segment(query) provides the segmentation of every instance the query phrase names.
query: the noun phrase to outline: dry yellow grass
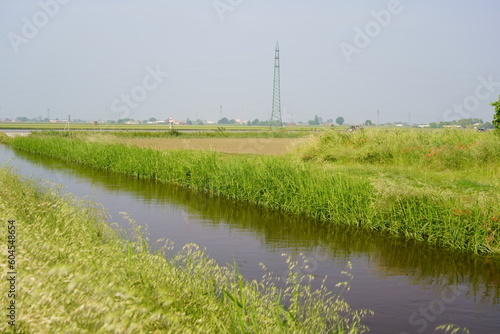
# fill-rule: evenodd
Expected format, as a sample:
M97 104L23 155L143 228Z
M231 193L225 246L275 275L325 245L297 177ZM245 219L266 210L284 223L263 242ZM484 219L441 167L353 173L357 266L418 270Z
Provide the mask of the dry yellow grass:
M193 139L173 138L169 139L157 138L135 138L133 139L125 139L120 141L128 145L161 150L176 149L201 150L209 150L232 154L249 154L272 155L279 155L287 153L297 144L307 139L303 138L217 138Z

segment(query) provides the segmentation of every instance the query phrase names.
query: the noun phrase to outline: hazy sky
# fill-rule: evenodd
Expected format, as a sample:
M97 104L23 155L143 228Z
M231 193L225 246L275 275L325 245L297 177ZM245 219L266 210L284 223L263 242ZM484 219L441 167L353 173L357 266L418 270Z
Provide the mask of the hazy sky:
M218 120L222 111L223 117L267 120L271 116L275 43L279 40L281 60L281 100L284 121L307 121L317 115L325 119L343 116L348 123L361 123L368 119L376 122L378 109L381 123L396 121L423 123L473 117L491 121L493 110L489 103L499 98L500 90L500 2L496 0L381 0L342 1L338 0L222 0L0 0L0 118L23 116L46 118L50 108L50 118L65 118L69 114L74 118L90 120L129 118L141 120L153 117L159 118Z

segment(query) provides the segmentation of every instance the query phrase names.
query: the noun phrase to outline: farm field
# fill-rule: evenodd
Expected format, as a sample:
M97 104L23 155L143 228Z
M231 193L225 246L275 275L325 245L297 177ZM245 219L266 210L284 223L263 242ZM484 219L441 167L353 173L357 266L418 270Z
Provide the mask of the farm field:
M272 155L279 155L291 152L298 144L302 143L306 140L302 138L208 138L204 139L190 138L153 139L145 138L132 138L119 141L127 145L162 150L182 149L195 150L214 151L231 154L249 154Z

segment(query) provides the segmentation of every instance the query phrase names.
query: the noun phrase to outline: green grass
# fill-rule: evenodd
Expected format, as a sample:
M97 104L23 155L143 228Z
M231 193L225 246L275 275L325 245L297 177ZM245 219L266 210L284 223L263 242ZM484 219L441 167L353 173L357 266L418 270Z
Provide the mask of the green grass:
M343 164L349 163L379 165L411 166L435 170L453 170L495 168L500 167L500 137L491 132L484 133L472 130L427 130L407 129L399 130L372 129L368 130L351 132L327 131L305 144L297 153L302 160L309 161Z
M494 152L498 149L496 139L489 137L482 138L490 147L474 144L473 157L484 157L484 163L475 167L453 163L453 157L437 161L435 171L433 165L425 162L426 157L409 157L413 163L402 161L404 154L399 148L410 143L415 146L424 144L409 139L404 142L404 136L410 137L420 135L403 133L391 138L384 135L374 138L381 142L385 141L391 152L399 154L374 163L360 162L357 155L349 151L331 164L321 158L321 154L312 155L309 147L293 156L272 157L227 155L214 152L173 150L161 151L124 146L119 144L53 137L18 137L14 139L2 138L15 148L92 167L182 186L193 190L242 202L313 218L325 222L361 227L469 252L500 254L500 172L495 158L484 156L485 152ZM328 136L339 136L334 138L345 138L346 134L332 134L328 133L312 141L339 147L347 147L344 143L330 140ZM474 134L460 138L462 144L467 145L480 139ZM338 154L335 150L328 150L319 145L317 151ZM455 135L444 132L443 145L449 145L444 139ZM386 150L378 148L378 144L372 148L381 154ZM366 132L357 136L377 136ZM359 137L347 137L347 143ZM434 141L426 145L435 146ZM455 160L462 161L461 155ZM303 163L304 155L308 161Z
M83 139L91 137L105 136L110 137L114 137L118 139L127 138L196 138L273 138L300 138L314 133L314 130L301 129L292 131L288 129L280 129L272 131L268 130L250 131L237 131L231 132L224 128L218 128L218 129L202 131L192 131L187 132L174 130L156 131L125 131L122 129L119 131L70 131L48 130L44 130L32 133L33 136L45 136L71 138L79 138Z
M106 222L104 214L92 204L61 193L53 186L43 186L32 181L22 179L5 168L0 168L0 218L6 232L7 220L16 219L17 230L16 269L18 273L16 304L17 316L16 333L364 333L367 329L361 322L363 317L372 312L352 310L340 296L326 292L325 288L313 291L308 283L312 276L299 276L293 268L297 263L288 259L290 274L284 283L285 289L277 289L276 280L269 272L259 281L245 281L234 266L220 266L194 244L185 245L176 255L167 245L153 253L141 229L131 220L133 239L128 240L115 232ZM5 320L0 325L1 333L15 333ZM9 290L5 278L1 284L2 291ZM7 294L2 294L2 305L8 305ZM7 272L6 261L1 261L3 273ZM6 249L6 238L1 238L2 249Z

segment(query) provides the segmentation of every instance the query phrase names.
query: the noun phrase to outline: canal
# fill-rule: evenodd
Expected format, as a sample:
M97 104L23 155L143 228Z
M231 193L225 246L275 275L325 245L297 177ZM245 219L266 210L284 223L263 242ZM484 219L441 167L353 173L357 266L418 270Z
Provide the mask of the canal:
M109 212L110 222L116 222L123 228L128 228L128 221L122 218L124 211L141 225L146 226L151 242L164 238L174 242L179 248L186 243L196 242L221 264L237 262L241 272L248 279L260 279L264 273L259 264L263 263L278 276L288 275L284 254L289 254L301 263L308 262L310 266L300 271L316 276L318 285L326 275L328 288L337 293L335 284L347 278L342 273L350 262L352 269L347 270L354 276L350 283L351 289L343 295L352 308L372 309L376 315L364 318L372 333L432 333L437 325L451 323L468 328L471 333L500 333L500 259L491 257L460 253L398 238L389 237L373 232L323 225L309 219L291 216L192 192L177 187L96 170L13 150L0 144L0 164L12 166L15 171L22 175L63 185L65 191L101 204Z

